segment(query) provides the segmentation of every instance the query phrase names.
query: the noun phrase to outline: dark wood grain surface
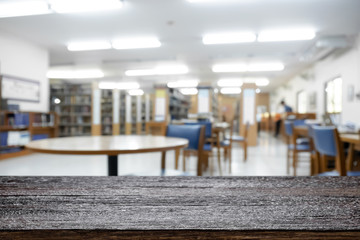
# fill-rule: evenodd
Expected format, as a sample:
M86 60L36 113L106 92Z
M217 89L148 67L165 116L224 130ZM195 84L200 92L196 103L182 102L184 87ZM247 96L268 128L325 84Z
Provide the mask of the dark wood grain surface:
M104 236L131 238L138 236L151 238L155 236L187 238L194 236L210 237L239 236L257 237L254 233L263 234L261 238L282 237L304 238L304 233L319 238L324 234L341 239L360 237L360 178L352 177L231 177L59 177L0 177L0 239L22 239L26 236L32 238L43 236L62 237L89 239Z

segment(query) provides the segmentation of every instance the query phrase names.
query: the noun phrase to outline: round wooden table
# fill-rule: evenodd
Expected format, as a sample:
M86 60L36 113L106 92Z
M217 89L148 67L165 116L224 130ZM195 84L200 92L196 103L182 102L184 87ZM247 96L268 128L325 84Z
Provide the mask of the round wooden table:
M188 139L159 136L126 135L125 135L121 135L117 136L97 136L75 137L53 138L34 141L29 142L26 146L26 148L36 152L58 154L68 154L91 155L108 155L108 176L118 176L118 154L128 154L154 152L162 152L162 170L165 170L165 159L166 151L171 150L177 150L188 146Z

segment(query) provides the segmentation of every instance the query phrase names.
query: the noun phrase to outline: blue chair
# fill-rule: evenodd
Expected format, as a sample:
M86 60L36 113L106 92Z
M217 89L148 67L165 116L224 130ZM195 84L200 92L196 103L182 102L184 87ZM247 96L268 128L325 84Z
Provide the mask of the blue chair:
M327 157L325 156L330 156L335 158L335 171L321 173L317 176L360 176L360 172L354 172L350 171L346 172L345 161L345 156L342 142L341 141L337 129L333 126L313 126L314 141L315 147L321 156L322 161Z
M287 139L287 174L289 174L290 170L290 159L292 156L292 163L294 171L294 176L296 176L296 170L298 162L298 154L300 153L307 152L311 153L311 148L308 140L306 140L303 138L299 138L297 134L294 134L294 126L304 126L305 124L305 120L296 120L292 121L285 121L284 124L285 128L285 132Z
M200 176L202 175L202 158L204 145L205 127L204 127L200 125L168 125L167 129L166 136L170 137L174 137L183 138L187 139L189 142L188 147L183 151L197 151L198 162L197 165L197 175Z
M311 150L311 175L315 175L319 173L320 172L319 157L320 159L319 154L315 149L314 142L313 137L314 139L313 126L320 126L320 123L306 123L306 124L308 131L309 142Z
M194 126L204 126L205 128L205 141L203 149L203 155L204 153L203 160L209 159L207 158L210 156L212 156L212 152L213 146L214 141L212 131L212 123L208 121L201 121L197 122L189 122L185 123L185 125ZM185 156L189 154L191 152L189 151L185 151L183 155L183 168L185 172L186 164ZM221 170L221 166L220 157L218 153L218 162L220 174L220 176L222 172ZM218 151L219 153L219 148Z

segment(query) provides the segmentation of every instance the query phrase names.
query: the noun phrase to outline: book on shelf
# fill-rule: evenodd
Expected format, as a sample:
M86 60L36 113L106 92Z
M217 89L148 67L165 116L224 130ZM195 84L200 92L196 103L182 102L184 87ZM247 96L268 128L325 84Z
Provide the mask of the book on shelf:
M7 146L22 146L27 144L30 140L30 135L29 131L9 131L7 137Z

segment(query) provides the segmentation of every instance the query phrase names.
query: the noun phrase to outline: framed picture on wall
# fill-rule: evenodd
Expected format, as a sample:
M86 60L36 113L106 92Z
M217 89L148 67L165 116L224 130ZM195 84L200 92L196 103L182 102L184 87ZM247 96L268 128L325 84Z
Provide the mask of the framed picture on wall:
M317 104L316 93L315 91L310 93L309 92L308 98L309 100L308 101L309 111L316 111Z
M1 98L3 99L20 101L27 102L40 102L40 82L38 81L27 79L12 76L6 75L2 75L0 76L1 82Z

